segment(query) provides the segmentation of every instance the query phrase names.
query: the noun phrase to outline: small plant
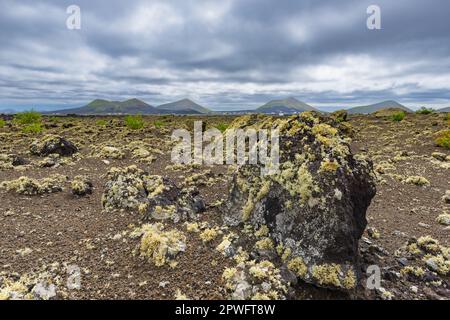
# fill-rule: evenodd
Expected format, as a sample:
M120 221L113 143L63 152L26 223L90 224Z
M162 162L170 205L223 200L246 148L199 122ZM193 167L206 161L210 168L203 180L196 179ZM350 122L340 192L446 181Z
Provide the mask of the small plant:
M216 125L216 128L220 131L222 132L226 131L227 127L228 129L228 125L224 123L218 123L220 124Z
M165 124L165 122L161 120L156 120L155 119L154 124L156 128L160 128L164 126Z
M97 126L103 126L103 127L107 125L107 121L102 119L101 120L97 120L96 123Z
M43 128L41 124L42 123L33 123L28 125L27 125L22 128L22 132L27 134L30 133L34 134L42 132Z
M435 140L436 145L437 145L444 148L450 149L450 130L442 130L437 133L437 136Z
M402 112L398 112L392 115L392 121L398 122L402 121L405 117L406 116L405 112L401 111Z
M423 108L421 108L415 112L418 114L424 114L422 115L430 114L434 112L435 111L431 108L421 107Z
M125 117L125 123L127 127L133 130L137 130L143 128L144 126L144 120L143 120L141 115L136 115L134 116L130 115Z
M6 125L6 121L2 119L0 119L0 128L2 128Z
M33 110L29 110L31 111L27 111L16 114L15 118L13 119L18 123L24 125L39 123L41 122L42 116L40 113Z

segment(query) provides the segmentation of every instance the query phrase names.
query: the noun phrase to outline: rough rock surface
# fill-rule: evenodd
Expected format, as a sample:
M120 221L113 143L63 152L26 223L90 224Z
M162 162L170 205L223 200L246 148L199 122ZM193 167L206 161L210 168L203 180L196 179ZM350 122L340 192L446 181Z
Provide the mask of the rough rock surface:
M54 264L48 268L50 270L40 270L21 275L15 272L0 272L0 301L7 300L51 300L61 298L61 296L58 297L59 289L66 281L65 277L58 275L56 270L60 265Z
M230 295L230 298L234 300L245 300L249 299L258 300L268 300L272 299L277 300L284 300L287 290L287 284L283 279L278 269L269 261L261 261L257 263L253 260L249 261L244 261L240 263L235 267L225 269L222 278L225 282L225 286Z
M204 210L205 205L202 199L194 188L181 190L172 181L167 178L156 175L151 175L135 166L123 168L112 168L108 174L108 180L106 184L102 199L102 204L106 211L110 211L116 209L121 209L138 210L143 216L144 220L160 220L171 219L175 221L191 217L195 217L195 214Z
M67 177L58 174L54 174L49 177L41 179L35 179L24 176L20 177L17 179L8 181L4 181L0 183L0 190L5 190L8 192L14 192L18 194L29 195L40 195L44 194L49 193L59 192L63 190L62 184L67 180Z
M154 224L145 224L133 232L133 237L142 235L139 250L140 256L146 258L149 262L153 263L157 266L162 266L166 263L173 267L177 265L175 259L180 252L184 252L186 248L186 238L183 233L175 229L165 230L165 226L161 223L156 223Z
M23 158L17 155L13 154L1 154L0 152L0 169L11 169L17 166L27 165L25 164L29 163Z
M274 240L278 253L289 268L300 278L307 282L326 287L348 289L356 287L358 271L358 242L366 226L366 210L376 192L371 162L364 159L356 159L352 154L346 139L340 133L339 124L328 118L323 118L313 113L303 113L299 115L282 119L258 116L239 117L230 128L278 128L280 132L280 171L272 175L261 176L261 165L242 165L233 178L229 198L224 207L224 222L229 225L250 224L257 228L266 225L269 229L269 237Z
M71 142L62 137L53 135L45 135L42 139L36 140L31 144L30 149L31 153L40 156L47 156L50 154L58 154L61 156L70 156L75 153L78 152L78 148Z
M71 185L71 190L74 195L83 196L88 195L86 194L91 194L93 190L93 184L87 177L83 176L77 176L72 180Z
M347 121L348 116L348 112L345 110L338 110L336 111L332 112L330 116L334 119L339 122L346 121Z

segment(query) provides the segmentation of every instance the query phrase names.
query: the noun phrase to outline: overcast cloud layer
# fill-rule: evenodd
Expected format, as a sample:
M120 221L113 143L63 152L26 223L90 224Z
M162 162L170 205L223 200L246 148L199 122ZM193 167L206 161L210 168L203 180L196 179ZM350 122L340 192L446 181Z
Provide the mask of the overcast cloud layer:
M292 1L242 0L118 1L108 0L84 1L0 0L0 109L15 107L38 107L49 109L64 106L78 106L96 98L120 100L136 97L154 105L187 97L216 110L253 108L271 99L292 96L316 106L350 106L394 99L408 106L428 105L438 107L450 106L450 1L446 0L366 0ZM382 15L382 30L367 30L367 7L372 4L380 5ZM81 9L81 30L66 29L66 7L76 3Z

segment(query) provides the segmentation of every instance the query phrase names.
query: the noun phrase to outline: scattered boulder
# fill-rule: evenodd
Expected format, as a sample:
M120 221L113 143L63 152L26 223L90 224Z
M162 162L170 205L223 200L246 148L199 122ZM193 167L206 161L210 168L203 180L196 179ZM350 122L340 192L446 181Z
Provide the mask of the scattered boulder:
M447 190L445 194L442 198L442 199L445 203L450 204L450 190Z
M175 229L173 229L165 232L163 223L157 223L153 224L145 224L141 227L133 232L132 237L141 236L141 240L139 248L140 256L146 258L156 266L160 267L167 263L172 267L176 266L175 258L180 252L184 252L186 247L186 238L183 233Z
M446 159L447 155L445 153L439 152L433 152L432 155L432 157L440 161L446 161Z
M3 181L0 185L0 189L4 189L8 192L12 191L19 194L28 195L42 195L42 194L58 192L63 190L62 183L67 180L67 177L57 174L55 174L47 178L39 179L35 179L24 176L14 180L8 181Z
M0 154L0 169L12 169L15 167L25 165L29 162L25 160L25 159L17 155L13 154Z
M54 284L58 282L55 276L47 272L25 274L21 276L17 273L9 274L2 272L0 275L0 301L5 300L46 300L55 299L57 296L57 286Z
M311 113L307 112L289 118L279 119L258 116L258 122L250 116L238 118L229 128L243 128L250 127L254 124L263 129L278 128L280 133L280 170L274 174L261 176L261 165L242 165L233 176L228 200L224 206L224 222L229 225L252 224L256 229L265 224L270 230L270 237L286 258L304 281L325 287L348 289L355 287L358 267L358 241L361 237L367 224L366 211L375 193L375 178L370 161L362 157L358 158L351 153L349 146L332 121Z
M205 205L197 190L193 188L179 189L172 181L167 178L156 175L151 175L135 166L131 166L124 168L112 168L108 173L102 200L103 207L107 211L111 211L115 209L134 210L138 210L143 216L144 221L154 219L159 220L172 219L175 221L191 217L195 217L195 214L204 210Z
M246 300L250 299L255 300L282 300L286 299L287 288L289 283L284 280L280 273L280 270L276 268L272 262L266 260L258 262L253 260L241 262L235 267L225 269L222 276L226 288L232 300Z
M28 164L29 162L25 159L17 155L11 154L9 154L8 157L10 160L12 165L15 166L19 166Z
M90 194L92 194L93 189L93 185L92 183L87 177L83 176L75 176L71 183L71 190L74 195L83 196Z
M439 241L429 236L424 236L417 239L413 238L408 241L406 245L400 248L399 252L403 254L411 260L425 265L430 270L442 276L447 276L450 272L450 248L444 246L439 243Z
M103 146L98 154L98 156L102 158L117 159L122 159L126 156L125 155L124 151L119 148L111 146Z
M446 226L450 226L450 214L446 213L439 215L436 219L437 222L441 224Z
M421 176L410 176L405 179L405 183L409 184L413 184L419 186L426 186L430 184L430 182L425 178Z
M78 148L71 142L62 137L53 135L45 135L42 139L36 140L31 144L30 149L31 153L40 156L47 156L50 154L57 154L61 156L70 156L77 152L78 152Z
M43 159L42 161L39 161L38 165L41 167L45 168L54 167L58 165L59 164L60 156L61 155L54 153L56 154L51 154Z

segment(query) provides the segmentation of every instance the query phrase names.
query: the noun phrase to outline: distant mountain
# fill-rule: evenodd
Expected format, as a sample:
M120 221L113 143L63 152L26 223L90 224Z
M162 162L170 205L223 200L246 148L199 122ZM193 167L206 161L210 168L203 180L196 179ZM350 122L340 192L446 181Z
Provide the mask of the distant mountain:
M45 113L52 114L71 114L92 115L115 114L157 114L161 112L154 107L138 99L130 99L122 102L118 101L111 101L100 99L96 99L85 106L78 108L67 109L47 112Z
M281 113L288 114L297 113L307 111L318 111L318 110L307 104L292 97L286 98L288 99L273 100L254 110L254 112L270 114L274 113L277 114Z
M0 114L13 114L17 113L17 111L13 109L0 109Z
M163 104L157 107L157 109L165 111L165 113L181 113L188 114L194 111L194 113L209 113L212 111L194 102L189 99L183 99L181 100L170 103Z
M436 110L438 112L450 112L450 107L445 107L447 108L444 108Z
M389 100L390 101L385 101L378 103L370 105L364 106L355 107L347 110L348 114L368 114L384 109L400 109L406 112L412 112L412 110L402 105L395 101Z

